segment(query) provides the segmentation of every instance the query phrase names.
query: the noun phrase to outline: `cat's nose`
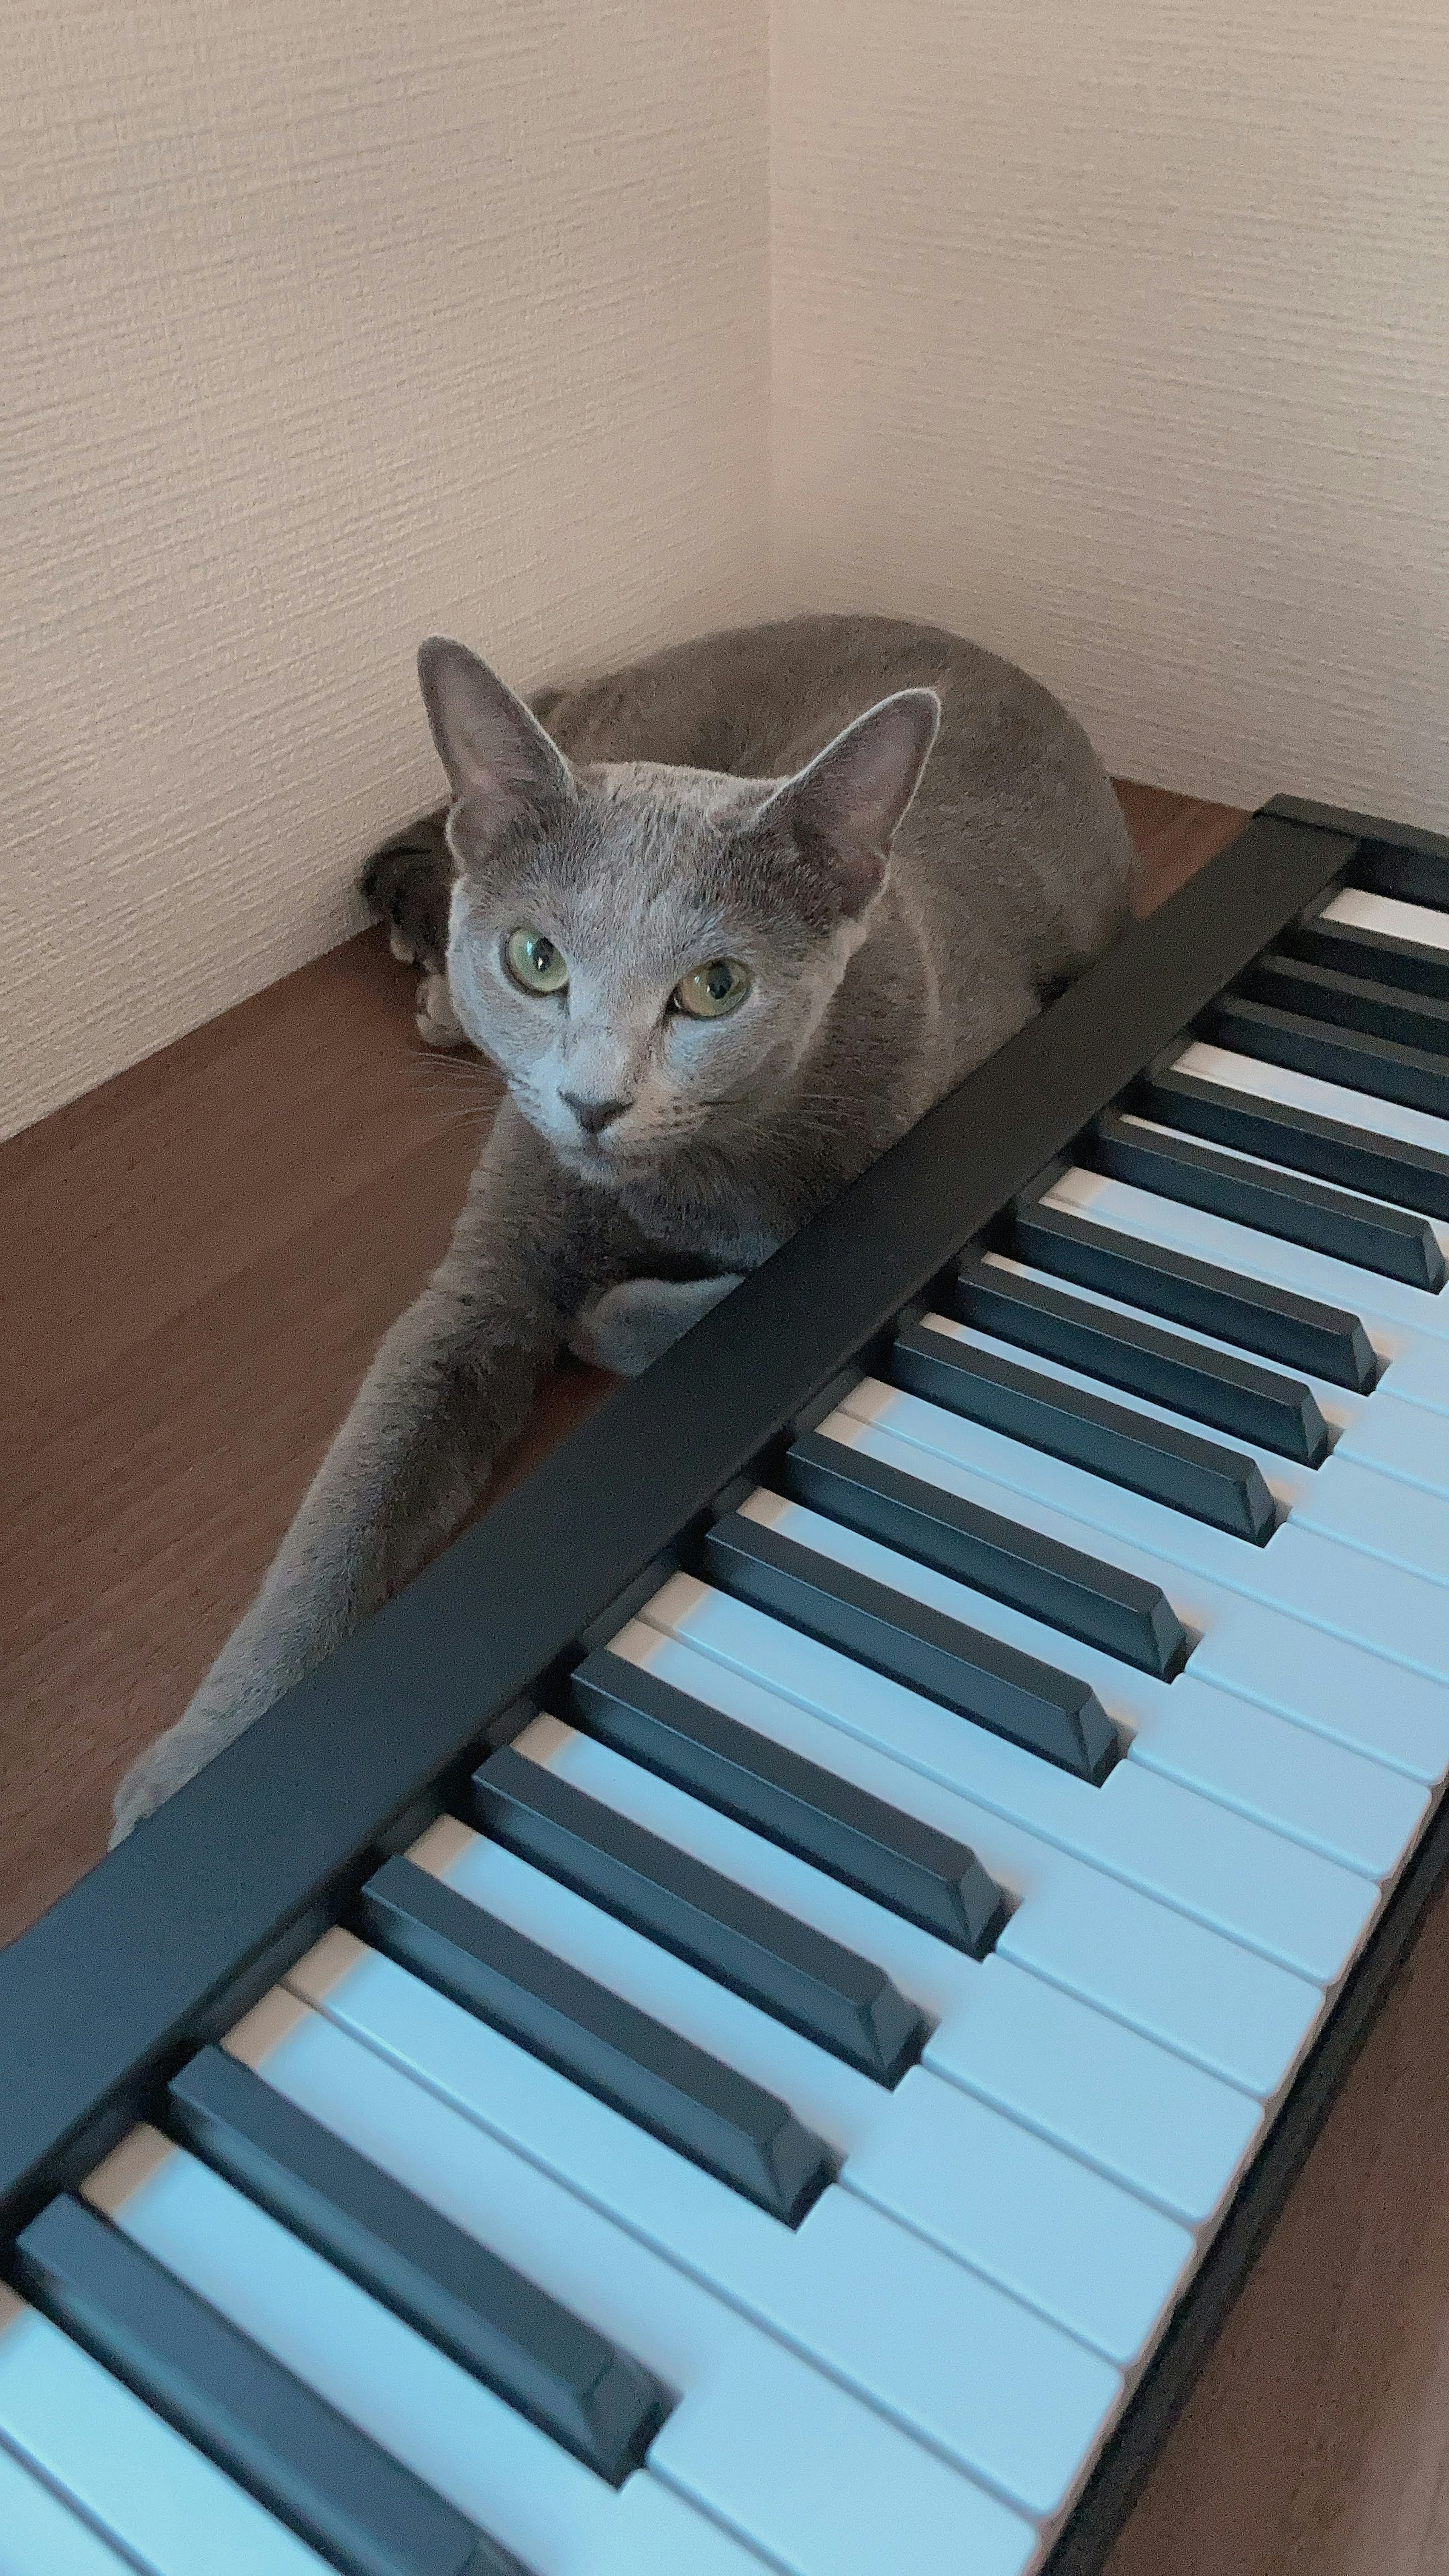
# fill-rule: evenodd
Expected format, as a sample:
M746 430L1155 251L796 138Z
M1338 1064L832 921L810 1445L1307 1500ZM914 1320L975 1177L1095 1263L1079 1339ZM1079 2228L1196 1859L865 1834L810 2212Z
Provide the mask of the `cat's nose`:
M563 1090L560 1096L573 1112L581 1128L588 1134L599 1134L625 1112L632 1104L631 1100L618 1098L590 1099Z

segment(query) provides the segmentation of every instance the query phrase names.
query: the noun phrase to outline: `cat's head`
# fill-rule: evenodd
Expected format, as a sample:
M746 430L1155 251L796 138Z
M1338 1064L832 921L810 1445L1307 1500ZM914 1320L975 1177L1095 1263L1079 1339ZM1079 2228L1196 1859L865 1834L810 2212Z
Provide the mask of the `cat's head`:
M567 1164L600 1179L659 1164L691 1137L748 1120L803 1059L887 879L892 838L913 795L939 723L940 703L929 689L908 689L867 710L793 778L760 781L644 762L572 766L523 703L461 644L430 638L418 656L423 699L454 798L447 829L456 865L447 963L454 1008L468 1036L500 1067L521 1110Z

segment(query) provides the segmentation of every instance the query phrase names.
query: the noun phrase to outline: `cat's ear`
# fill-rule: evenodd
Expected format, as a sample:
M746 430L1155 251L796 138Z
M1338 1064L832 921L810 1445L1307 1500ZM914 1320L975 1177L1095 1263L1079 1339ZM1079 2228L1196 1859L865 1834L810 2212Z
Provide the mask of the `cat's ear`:
M528 708L482 660L457 642L434 636L422 643L418 657L419 681L431 731L456 801L467 806L469 827L488 839L505 824L548 809L574 793L568 763Z
M828 866L846 915L862 912L882 885L889 859L892 840L913 798L941 721L941 701L934 690L921 687L904 690L881 701L839 733L817 757L773 794L758 819L765 825L785 826L802 855Z

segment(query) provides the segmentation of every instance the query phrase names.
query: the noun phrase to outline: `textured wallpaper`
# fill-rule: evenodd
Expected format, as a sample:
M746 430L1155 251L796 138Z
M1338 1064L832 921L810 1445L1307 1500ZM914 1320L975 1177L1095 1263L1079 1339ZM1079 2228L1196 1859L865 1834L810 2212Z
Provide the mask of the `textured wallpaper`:
M0 400L6 419L0 530L0 722L4 729L0 1134L11 1130L312 956L356 924L349 880L376 834L434 799L441 784L416 693L412 655L428 629L456 631L522 686L760 608L768 496L767 18L759 0L574 0L420 0L367 7L354 0L18 0L6 13L0 104Z
M858 604L936 616L1025 661L1082 713L1112 765L1140 778L1246 801L1281 786L1449 826L1449 9L1437 0L850 0L420 0L14 1L0 89L1 721L4 727L0 1133L17 1127L315 954L355 924L350 877L371 840L438 792L411 669L422 631L459 632L525 685L771 606Z
M889 0L774 0L774 464L780 595L930 613L1024 662L1069 698L1116 769L1146 780L1246 803L1278 788L1449 826L1449 8L1437 0Z

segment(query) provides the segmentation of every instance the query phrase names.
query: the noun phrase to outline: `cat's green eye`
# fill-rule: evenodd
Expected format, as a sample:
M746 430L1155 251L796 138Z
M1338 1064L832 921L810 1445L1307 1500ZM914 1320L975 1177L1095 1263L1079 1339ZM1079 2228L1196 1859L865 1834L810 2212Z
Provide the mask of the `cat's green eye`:
M569 968L563 953L545 933L523 924L511 931L505 943L504 955L509 974L524 991L537 995L550 995L562 992L569 982Z
M671 997L672 1004L681 1013L700 1019L718 1018L733 1012L745 999L751 988L752 978L746 966L736 959L718 958L700 967L684 977L676 987Z

